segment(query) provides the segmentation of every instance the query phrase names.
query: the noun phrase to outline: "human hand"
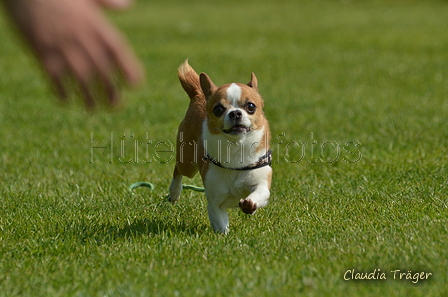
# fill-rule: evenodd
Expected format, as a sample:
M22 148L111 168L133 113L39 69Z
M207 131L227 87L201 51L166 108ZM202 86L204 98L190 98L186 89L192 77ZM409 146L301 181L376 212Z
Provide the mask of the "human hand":
M120 82L116 75L122 76L126 82L132 85L142 79L143 73L140 63L121 34L102 16L101 11L102 6L118 9L126 8L132 0L3 0L12 19L32 48L56 88L57 94L63 99L67 98L70 88L67 82L67 77L75 80L88 107L94 107L97 101L106 99L109 104L114 105L119 101L118 87Z

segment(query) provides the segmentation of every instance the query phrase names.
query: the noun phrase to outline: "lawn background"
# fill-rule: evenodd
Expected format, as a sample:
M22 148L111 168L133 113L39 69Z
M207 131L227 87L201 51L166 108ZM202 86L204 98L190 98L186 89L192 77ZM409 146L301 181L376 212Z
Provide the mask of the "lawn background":
M448 172L447 168L448 126L448 1L243 1L139 1L126 13L108 12L109 16L126 35L146 68L146 81L137 89L124 92L126 107L117 111L85 112L79 104L58 105L37 65L10 29L3 15L0 21L0 296L391 296L446 296L448 292ZM215 235L209 226L205 199L201 193L185 192L176 206L164 202L174 164L170 153L155 152L167 150L189 102L176 77L177 66L187 57L198 72L207 72L217 85L233 81L248 82L252 71L257 74L273 136L274 176L270 205L251 217L231 210L230 235ZM345 281L343 275L349 269L367 273L378 269L388 274L385 281ZM428 281L394 280L391 270L433 273ZM154 182L156 190L138 189L132 197L126 188L134 182L143 180ZM134 148L135 139L139 144L137 161ZM194 178L191 183L200 185L200 178Z

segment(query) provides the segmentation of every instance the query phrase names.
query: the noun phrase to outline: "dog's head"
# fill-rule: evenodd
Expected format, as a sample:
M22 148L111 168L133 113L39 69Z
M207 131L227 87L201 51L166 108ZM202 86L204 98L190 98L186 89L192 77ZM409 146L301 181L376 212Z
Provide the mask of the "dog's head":
M200 73L200 82L202 90L207 100L206 108L208 119L207 123L210 133L215 134L223 133L231 137L238 137L262 129L266 121L263 111L264 102L258 91L258 82L254 73L252 73L250 82L246 84L235 83L227 84L217 88L206 73Z

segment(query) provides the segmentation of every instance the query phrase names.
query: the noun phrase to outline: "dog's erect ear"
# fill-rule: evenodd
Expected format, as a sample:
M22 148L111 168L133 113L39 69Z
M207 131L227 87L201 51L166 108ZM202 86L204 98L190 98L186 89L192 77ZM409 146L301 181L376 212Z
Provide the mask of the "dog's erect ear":
M258 90L258 81L254 73L252 71L251 75L251 79L247 85L250 87L254 88L257 92Z
M216 85L212 82L209 76L205 73L201 73L200 76L200 84L203 92L207 100L210 97L213 92L217 89Z

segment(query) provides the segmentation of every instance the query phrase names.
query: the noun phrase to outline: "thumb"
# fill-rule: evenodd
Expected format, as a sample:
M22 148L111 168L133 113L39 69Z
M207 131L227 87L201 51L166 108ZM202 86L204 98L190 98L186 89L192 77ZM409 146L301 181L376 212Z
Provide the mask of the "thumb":
M124 9L128 7L134 1L130 0L96 0L96 2L105 7L115 9Z

